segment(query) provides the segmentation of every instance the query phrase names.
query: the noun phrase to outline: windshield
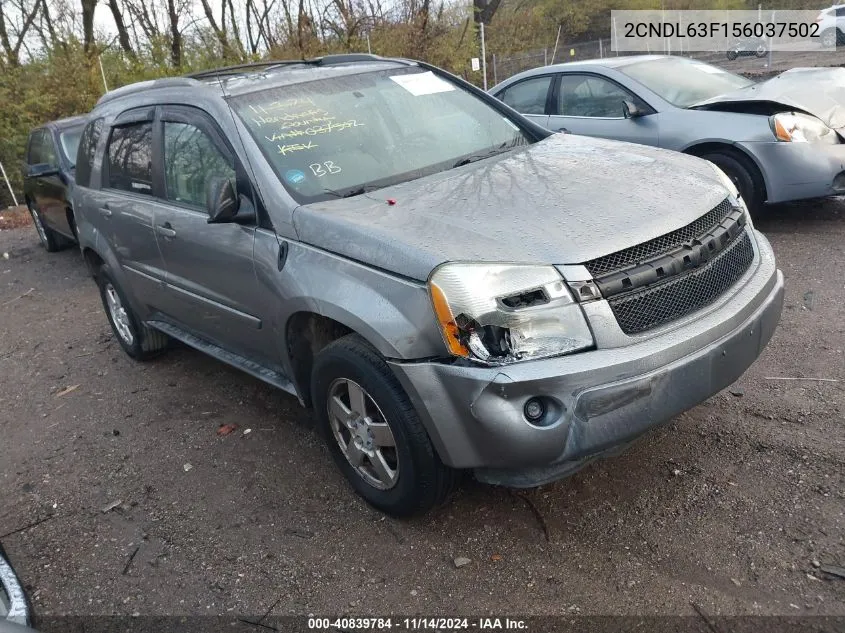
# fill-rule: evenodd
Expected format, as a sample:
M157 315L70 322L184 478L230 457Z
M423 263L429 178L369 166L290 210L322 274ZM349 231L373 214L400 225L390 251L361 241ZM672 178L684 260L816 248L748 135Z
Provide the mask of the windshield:
M619 68L620 71L634 79L673 105L685 108L717 96L752 85L753 81L718 68L698 61L680 58L661 59L638 62Z
M418 67L342 76L254 92L233 98L230 103L245 124L286 188L298 202L303 203L361 194L376 188L417 178L532 142L517 125L480 99L455 84Z
M59 136L62 153L71 166L75 167L77 152L83 128L83 125L78 128L68 129L60 132Z

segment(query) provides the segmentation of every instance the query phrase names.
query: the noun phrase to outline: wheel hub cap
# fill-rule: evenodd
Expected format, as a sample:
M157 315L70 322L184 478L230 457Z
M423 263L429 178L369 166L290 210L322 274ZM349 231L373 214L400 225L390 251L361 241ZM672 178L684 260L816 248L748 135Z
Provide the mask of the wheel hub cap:
M386 490L395 486L399 476L399 466L395 438L382 412L371 396L359 384L347 379L336 379L330 387L327 406L332 432L343 454L356 473L369 484L377 489Z
M131 345L135 342L129 317L124 307L117 292L111 283L107 283L105 289L106 303L117 333L126 344Z

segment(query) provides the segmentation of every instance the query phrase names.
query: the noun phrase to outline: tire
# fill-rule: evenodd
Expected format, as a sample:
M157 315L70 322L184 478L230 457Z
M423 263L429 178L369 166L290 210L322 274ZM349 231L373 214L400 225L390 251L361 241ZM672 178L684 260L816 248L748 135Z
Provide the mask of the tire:
M731 61L735 61L738 57L738 53L734 50L729 50L727 53L727 59Z
M318 430L325 440L335 462L355 491L371 505L393 517L407 517L422 514L445 501L455 486L458 473L442 463L415 409L393 373L379 354L360 336L351 334L332 342L317 355L312 372L311 390ZM352 439L359 433L366 434L380 426L380 436L370 435L370 444L364 446L364 451L355 451ZM375 465L379 458L396 474L392 482L384 478L377 484L373 482L378 476ZM329 414L329 403L339 401L344 405L340 410L350 419L348 426L341 426L339 418ZM352 392L357 388L362 389L365 418L356 415ZM393 447L389 441L380 446L379 437L385 438L388 428ZM347 453L358 455L360 466L353 465L353 457L347 458ZM357 416L358 424L350 420ZM341 439L347 447L341 448Z
M767 51L765 47L759 45L755 52L756 57L758 58L762 58L766 57L768 51Z
M843 41L838 28L829 28L821 34L821 43L824 48L834 48Z
M104 264L97 273L96 278L105 312L116 338L125 352L135 360L147 360L161 354L168 348L170 340L168 336L143 324L133 312L125 294L115 280L108 266Z
M66 215L69 227L71 232L73 236L73 242L78 244L78 231L75 219L75 216L72 209L68 208L66 211Z
M27 206L32 218L33 223L42 245L47 252L55 252L60 250L64 247L64 242L61 237L43 223L40 212L34 202L27 200Z
M759 214L765 201L765 187L762 176L757 167L748 158L733 151L725 150L712 152L700 155L700 157L711 162L724 171L736 186L750 213L754 216Z

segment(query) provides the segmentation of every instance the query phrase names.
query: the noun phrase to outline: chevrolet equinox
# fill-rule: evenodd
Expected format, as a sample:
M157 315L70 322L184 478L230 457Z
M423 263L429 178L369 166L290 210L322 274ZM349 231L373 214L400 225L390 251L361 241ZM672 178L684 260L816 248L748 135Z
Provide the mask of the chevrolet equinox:
M360 496L387 513L402 516L424 512L445 499L460 471L471 470L480 481L512 487L535 486L561 478L708 398L737 379L759 355L777 326L783 302L783 279L766 238L755 230L733 183L717 168L702 159L649 147L548 132L468 83L422 62L356 54L286 62L266 62L129 85L104 95L95 107L80 141L74 197L80 243L116 337L128 355L139 360L159 354L174 338L294 395L315 412L316 424L341 472Z

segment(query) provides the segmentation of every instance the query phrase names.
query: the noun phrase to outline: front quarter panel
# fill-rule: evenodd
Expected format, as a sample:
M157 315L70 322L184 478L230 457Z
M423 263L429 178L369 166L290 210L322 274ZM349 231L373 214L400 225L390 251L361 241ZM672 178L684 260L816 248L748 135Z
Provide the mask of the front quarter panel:
M446 356L446 350L434 316L426 286L420 282L405 279L294 241L287 241L287 253L280 271L276 238L269 239L269 232L262 232L256 241L255 261L261 302L270 302L268 314L276 314L274 325L279 342L285 340L287 324L293 315L300 312L309 312L333 319L362 336L386 358L408 360Z
M707 143L720 143L733 145L737 143L770 141L775 143L775 138L769 125L768 117L763 115L673 108L662 113L660 147L682 152L690 150L696 145Z

